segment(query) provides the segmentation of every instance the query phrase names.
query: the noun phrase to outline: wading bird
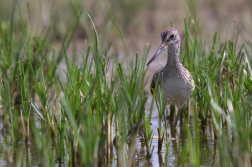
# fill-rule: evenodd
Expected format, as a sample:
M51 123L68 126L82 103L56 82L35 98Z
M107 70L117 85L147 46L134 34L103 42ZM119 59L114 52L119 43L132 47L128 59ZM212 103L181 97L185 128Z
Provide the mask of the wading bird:
M175 126L177 126L177 122L180 114L180 111L183 106L190 97L193 91L195 86L194 81L190 73L182 64L179 58L180 50L180 37L177 29L173 28L168 28L163 32L161 34L162 43L154 55L147 64L147 66L159 55L166 49L168 49L168 59L166 65L161 69L157 71L154 75L151 83L150 88L152 94L154 93L154 89L156 86L161 88L156 90L156 97L158 101L162 100L162 104L164 104L164 110L166 104L172 104L176 105L178 109L178 113L176 119ZM160 91L163 91L162 99L160 99Z

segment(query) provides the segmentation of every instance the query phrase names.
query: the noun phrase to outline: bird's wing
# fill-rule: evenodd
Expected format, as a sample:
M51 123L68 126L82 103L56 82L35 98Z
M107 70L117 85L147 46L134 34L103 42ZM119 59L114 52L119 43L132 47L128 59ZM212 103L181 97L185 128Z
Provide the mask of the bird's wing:
M151 94L153 94L156 84L158 84L159 81L161 76L163 75L163 72L161 70L163 69L161 69L156 72L155 73L152 80L150 87Z

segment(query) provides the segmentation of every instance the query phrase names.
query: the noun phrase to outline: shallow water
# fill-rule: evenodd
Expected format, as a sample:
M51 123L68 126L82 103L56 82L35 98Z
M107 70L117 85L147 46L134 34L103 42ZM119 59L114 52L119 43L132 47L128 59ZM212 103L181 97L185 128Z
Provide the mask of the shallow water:
M170 128L170 125L168 124L169 139L165 139L163 146L162 152L160 155L157 150L158 148L158 135L157 131L158 125L158 116L156 107L154 107L152 118L151 126L154 131L152 145L154 148L152 156L150 160L146 160L146 151L144 143L142 141L142 137L138 136L136 144L135 166L145 167L152 166L156 167L160 166L190 166L189 162L188 149L188 140L187 133L183 125L179 125L177 131L171 130L175 128ZM199 131L199 152L200 162L201 166L220 166L219 154L213 132L212 125L209 123L204 134L199 127L198 129ZM11 141L10 134L6 134L2 124L0 121L0 166L12 166L14 162L13 161L15 155L13 150L13 146L8 145L7 143L12 143ZM29 166L25 164L28 164L31 166L37 166L39 159L36 155L37 155L36 150L32 143L34 141L29 141L28 143L20 142L18 144L19 153L23 154L23 159L22 161L24 166ZM193 119L190 120L189 126L193 140L194 142L194 128ZM115 148L113 152L114 157L111 163L111 166L117 166L116 157L116 153ZM149 106L147 104L146 110L149 110ZM150 98L147 103L150 104L151 100ZM55 166L58 166L57 162L55 162ZM53 147L52 150L55 151ZM5 148L9 147L9 149Z
M185 166L189 165L189 160L187 159L181 159L182 154L185 154L186 147L187 149L188 141L186 131L182 129L181 129L179 125L178 128L177 132L171 132L170 130L171 139L166 139L165 144L163 144L163 150L161 156L158 152L157 148L158 146L158 142L157 137L154 138L153 141L154 150L150 162L147 164L142 165L145 166L174 166L181 165ZM212 133L210 128L207 128L206 133L200 132L200 139L199 143L200 151L200 164L203 166L215 166L219 164L218 152L216 149L216 144ZM155 130L158 126L158 120L153 119L153 124L152 126ZM144 162L146 154L145 152L138 152L138 156L143 157L142 159ZM141 147L139 146L142 143L138 143L138 148L140 151ZM193 125L190 125L190 128L193 132ZM155 133L155 137L156 136L159 134Z
M157 129L159 127L158 122L158 112L156 107L154 106L153 112L152 123L151 127L155 131L154 136L153 143L154 149L151 161L142 166L178 166L189 166L189 159L181 159L183 154L187 153L185 151L188 146L188 139L186 129L183 127L186 125L181 125L178 121L178 128L175 132L174 128L170 127L168 122L168 131L170 136L170 140L166 138L165 144L163 144L163 151L161 155L159 154L157 149L158 145L158 139L157 141L158 136ZM199 146L200 162L201 166L220 166L219 153L217 149L216 142L214 138L214 135L211 123L207 123L209 124L204 133L200 128L198 128L199 132ZM193 140L194 142L194 128L193 119L191 119L189 125L189 126ZM147 104L151 104L151 99L149 99ZM145 155L140 155L143 157L145 158ZM149 105L146 109L148 110Z

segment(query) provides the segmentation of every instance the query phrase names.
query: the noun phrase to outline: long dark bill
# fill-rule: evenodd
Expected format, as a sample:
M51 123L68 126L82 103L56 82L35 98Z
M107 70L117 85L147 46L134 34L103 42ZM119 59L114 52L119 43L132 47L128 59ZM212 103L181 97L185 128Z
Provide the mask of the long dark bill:
M156 57L162 53L167 47L166 44L165 46L163 42L160 47L158 49L154 55L149 61L147 64L147 67L155 58L156 60Z

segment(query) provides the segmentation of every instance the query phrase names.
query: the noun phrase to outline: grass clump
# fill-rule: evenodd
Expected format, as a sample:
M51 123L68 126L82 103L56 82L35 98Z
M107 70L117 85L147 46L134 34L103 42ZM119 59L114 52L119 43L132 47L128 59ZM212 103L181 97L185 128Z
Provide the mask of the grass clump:
M17 166L23 163L29 153L18 149L20 143L24 143L25 150L28 150L30 142L36 153L34 156L38 159L37 164L44 166L53 166L55 163L60 165L67 164L70 166L99 166L112 163L113 145L113 138L116 147L119 167L134 163L136 138L144 117L145 105L147 98L146 94L144 90L145 84L145 62L148 52L148 48L140 60L137 53L134 61L127 63L131 66L126 66L120 63L114 63L115 52L111 52L110 45L104 45L100 43L95 27L93 32L89 32L94 35L89 41L92 45L85 47L81 62L78 66L79 57L74 49L72 59L71 59L67 52L74 35L76 29L69 29L63 38L62 43L62 47L58 53L52 48L48 40L48 35L51 31L50 28L41 36L36 35L31 35L28 30L29 26L24 26L22 31L26 32L17 39L13 30L9 32L5 33L6 29L2 26L1 32L4 35L0 42L1 46L2 60L0 65L2 70L1 76L1 92L3 104L3 116L7 134L4 142L6 145L5 152L11 149L8 145L11 145L15 151L13 155L8 155L7 163ZM62 74L59 70L59 66L63 59L66 63L65 80L61 78ZM13 26L14 18L9 22L10 27ZM127 143L131 143L128 155ZM82 12L80 12L79 19L82 19ZM32 162L28 160L27 165ZM24 17L22 22L26 22ZM11 137L11 141L6 138ZM77 20L76 25L80 24ZM128 161L127 156L131 157ZM15 8L12 15L14 16Z
M200 121L201 129L205 132L206 126L213 126L214 130L214 135L217 140L221 158L220 163L224 166L232 164L235 166L242 166L251 162L248 159L248 152L250 152L251 125L250 121L251 117L251 103L249 100L251 93L252 80L251 79L252 73L248 56L246 46L242 45L240 49L237 49L237 43L239 35L239 29L234 35L232 39L225 42L221 43L217 33L214 34L211 50L208 54L205 50L203 36L199 30L197 24L194 28L194 37L191 35L189 30L191 26L190 19L185 25L186 34L185 39L185 48L182 53L184 56L184 63L192 73L195 80L196 89L193 95L193 99L195 102L193 109L195 114L197 114ZM199 131L195 129L194 136L196 141ZM194 165L199 166L198 161L195 165L196 161L192 161ZM199 159L198 154L193 153L196 157L196 159ZM233 156L234 152L241 156ZM190 144L198 144L195 140L196 143L190 141ZM194 122L196 127L199 124ZM229 153L231 156L225 156ZM195 59L195 63L191 62ZM199 147L195 145L195 149ZM233 143L236 147L232 146ZM191 160L195 160L193 157Z

